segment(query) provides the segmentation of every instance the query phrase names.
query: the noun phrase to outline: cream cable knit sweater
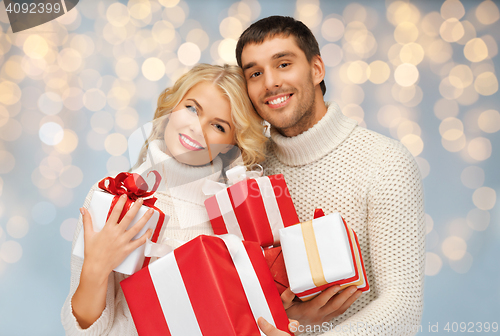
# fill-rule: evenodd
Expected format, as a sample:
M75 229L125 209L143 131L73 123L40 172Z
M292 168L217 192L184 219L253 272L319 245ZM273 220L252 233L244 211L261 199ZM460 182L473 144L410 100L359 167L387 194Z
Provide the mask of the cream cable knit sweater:
M148 171L152 168L158 170L162 176L162 184L155 195L158 199L155 205L165 213L170 216L170 220L162 228L159 241L163 241L167 238L182 241L187 241L201 234L212 235L213 233L203 202L205 197L200 191L205 179L218 180L222 167L222 161L217 157L210 166L194 167L183 164L165 154L163 141L153 141L150 146L150 152L145 163L134 171L145 177ZM106 302L106 307L99 319L87 329L81 329L72 312L71 299L78 286L83 262L79 257L71 255L71 277L70 292L63 306L61 313L61 320L67 335L81 335L102 336L106 335L127 336L138 335L119 283L128 276L114 272L109 275ZM88 208L94 191L99 189L96 184L92 187L85 200L84 207ZM81 215L73 239L73 248L82 226ZM168 243L177 247L174 241L169 240Z
M423 305L423 292L425 237L423 195L420 173L413 157L401 143L359 126L352 120L343 115L336 103L330 103L327 114L309 130L297 136L289 138L279 134L275 129L271 129L270 153L264 164L266 175L282 173L285 177L300 220L305 221L311 219L315 208L322 208L325 213L339 212L357 233L371 289L370 293L365 293L341 316L324 325L310 335L413 335L421 320Z

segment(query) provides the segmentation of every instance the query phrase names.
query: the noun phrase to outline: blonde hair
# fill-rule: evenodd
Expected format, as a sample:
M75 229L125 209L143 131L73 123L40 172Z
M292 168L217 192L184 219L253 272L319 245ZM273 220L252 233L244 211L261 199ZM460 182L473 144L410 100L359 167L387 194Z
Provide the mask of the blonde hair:
M210 82L217 85L223 94L229 101L231 108L231 115L232 121L235 126L235 142L241 153L243 164L250 165L263 161L265 157L265 144L267 140L264 134L265 128L263 120L255 111L247 94L246 85L242 70L237 66L225 64L223 66L204 64L198 64L178 79L173 86L164 90L159 97L153 121L158 120L163 122L153 122L153 128L151 134L141 150L136 167L145 160L147 147L151 141L162 138L167 118L162 118L171 113L173 109L177 106L191 88L201 82ZM232 149L227 155L235 154Z

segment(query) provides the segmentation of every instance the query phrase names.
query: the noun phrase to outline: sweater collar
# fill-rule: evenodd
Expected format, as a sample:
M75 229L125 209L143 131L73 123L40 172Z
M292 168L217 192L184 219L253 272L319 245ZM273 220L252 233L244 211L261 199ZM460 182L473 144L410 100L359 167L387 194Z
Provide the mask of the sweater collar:
M294 137L288 137L281 135L273 126L270 131L272 142L271 147L279 161L286 165L293 166L305 165L313 162L321 158L332 151L344 141L357 125L357 122L345 116L335 102L327 103L327 112L323 118L312 127L306 131Z

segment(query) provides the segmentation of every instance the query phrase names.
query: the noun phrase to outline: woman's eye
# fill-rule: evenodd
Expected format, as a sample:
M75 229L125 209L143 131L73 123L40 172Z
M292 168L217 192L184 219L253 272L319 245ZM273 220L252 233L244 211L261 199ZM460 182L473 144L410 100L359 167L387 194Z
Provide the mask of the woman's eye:
M220 131L224 133L225 133L225 131L224 127L218 124L213 125Z
M192 106L188 106L190 105L186 106L186 107L189 111L197 114L197 110L196 107Z

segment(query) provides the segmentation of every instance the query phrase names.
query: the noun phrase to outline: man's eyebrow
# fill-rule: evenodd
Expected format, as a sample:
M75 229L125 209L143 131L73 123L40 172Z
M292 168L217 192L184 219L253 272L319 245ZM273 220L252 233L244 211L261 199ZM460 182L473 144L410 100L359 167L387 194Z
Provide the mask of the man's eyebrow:
M196 105L199 110L203 111L203 109L200 104L195 100L197 99L191 98L186 99L189 100L193 101L195 105Z
M270 58L274 60L281 58L286 57L296 57L296 54L291 51L284 51L275 54ZM242 68L244 72L249 69L257 65L257 63L255 62L250 62L243 66Z

